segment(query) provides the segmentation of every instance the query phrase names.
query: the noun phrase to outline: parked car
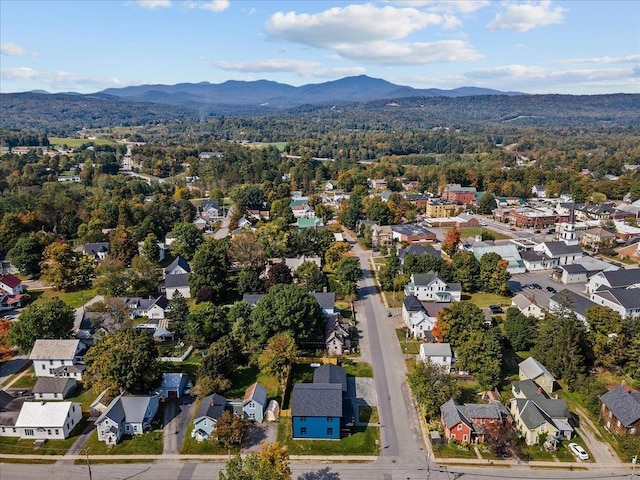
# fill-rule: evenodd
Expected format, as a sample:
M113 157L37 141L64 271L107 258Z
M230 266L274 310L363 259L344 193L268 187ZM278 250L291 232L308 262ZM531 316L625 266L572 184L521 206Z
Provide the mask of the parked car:
M497 305L490 305L489 308L491 312L491 313L496 314L503 313L503 309L499 306Z
M534 230L534 232L532 233L536 234L540 234L541 232L541 230Z
M547 285L546 290L549 292L554 294L557 293L556 289L554 287L548 286Z
M587 460L590 458L588 454L584 449L583 447L578 444L574 443L570 443L568 446L572 453L582 460Z
M542 288L539 284L535 283L533 283L532 282L531 287L535 289L541 290Z

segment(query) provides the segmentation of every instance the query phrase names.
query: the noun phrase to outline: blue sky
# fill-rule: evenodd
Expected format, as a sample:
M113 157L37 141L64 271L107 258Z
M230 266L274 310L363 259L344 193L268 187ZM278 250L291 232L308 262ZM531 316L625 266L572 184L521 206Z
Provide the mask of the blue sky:
M0 0L0 92L10 92L44 89L51 92L72 91L87 93L109 88L148 83L212 82L265 79L295 85L323 82L363 74L418 88L450 88L472 86L537 93L585 94L640 93L640 1L576 1L396 0L362 2L215 0L120 0L66 1Z

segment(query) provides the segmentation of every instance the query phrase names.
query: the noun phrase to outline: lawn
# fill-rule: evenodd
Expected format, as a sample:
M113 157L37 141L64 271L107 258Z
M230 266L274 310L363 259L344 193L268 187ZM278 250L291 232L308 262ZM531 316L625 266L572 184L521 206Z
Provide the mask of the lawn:
M422 342L418 340L411 338L412 337L407 338L405 334L405 330L401 329L396 329L396 332L398 340L404 353L408 354L412 354L416 355L420 353L420 346Z
M350 375L356 377L369 378L373 378L373 372L372 368L370 364L365 362L354 362L349 360L342 363L341 365L345 370L347 375Z
M48 137L49 141L51 145L66 145L70 148L77 148L85 144L91 143L97 145L117 145L115 141L101 138L89 139L66 138L62 137Z
M375 443L379 440L379 427L358 427L352 428L352 434L339 440L295 440L291 438L292 424L291 418L287 417L280 417L278 427L278 433L277 438L281 445L286 445L290 455L324 455L328 456L335 455L378 455L380 446Z
M83 388L82 385L78 385L75 392L73 396L66 400L81 403L83 413L88 414L90 411L90 407L91 403L95 400L98 395L93 392L91 388Z
M33 372L28 372L16 379L16 382L11 385L11 388L31 388L36 384L37 378ZM21 375L19 372L17 375Z
M230 379L232 383L231 389L224 395L228 398L242 398L247 388L256 382L258 382L267 389L267 393L269 397L276 397L278 388L277 379L273 376L264 374L256 367L245 366L240 368L232 375Z
M34 446L34 439L21 439L17 437L0 437L0 453L7 454L26 454L49 455L64 455L76 440L79 434L84 431L87 424L86 420L82 419L73 430L68 439L52 440L47 440L42 448Z
M118 444L112 447L107 446L104 442L98 440L97 431L93 432L83 447L88 449L90 455L106 455L110 454L117 455L137 455L135 454L145 455L162 454L163 448L163 435L162 430L154 430L154 431L142 434L143 435L124 436Z
M398 308L402 307L405 296L404 292L389 292L385 291L381 293L383 293L389 308Z
M436 461L439 457L442 458L478 458L474 450L471 446L462 444L453 443L447 444L433 445L434 454Z
M263 148L270 147L268 146L273 146L277 148L280 152L284 151L285 148L287 144L286 140L285 142L256 142L251 144L252 147Z
M377 407L373 406L363 405L358 405L358 417L360 422L365 423L379 423L379 417Z
M492 305L496 305L507 306L511 305L511 297L503 296L495 294L489 293L480 292L472 294L464 293L462 296L462 300L466 301L470 301L480 308L484 308Z
M474 237L483 233L493 235L495 238L495 240L501 240L511 238L506 235L493 230L486 227L468 227L459 229L462 238Z
M523 445L521 448L521 459L529 461L553 461L553 454L549 452L541 445L530 445L532 446Z
M61 298L66 303L73 308L79 308L98 294L96 289L88 289L69 292L62 292L52 288L41 290L29 291L29 293L36 293L38 296L34 303L42 302L45 299L50 299L56 297Z
M209 440L198 442L195 438L191 437L191 432L194 427L193 421L191 421L188 428L182 444L180 448L180 454L199 455L203 454L208 455L222 455L230 453L225 447L217 442L218 441ZM239 447L231 448L231 454L239 454Z

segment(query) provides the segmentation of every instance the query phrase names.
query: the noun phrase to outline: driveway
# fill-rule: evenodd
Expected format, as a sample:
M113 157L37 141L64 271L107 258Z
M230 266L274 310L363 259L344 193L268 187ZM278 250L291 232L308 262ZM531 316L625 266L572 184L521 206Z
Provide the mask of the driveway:
M163 428L163 454L178 454L192 415L195 399L190 396L186 395L178 399L170 399L166 401L164 405Z
M621 459L608 443L595 437L597 430L595 426L584 409L578 407L577 412L579 415L580 423L580 427L575 429L579 435L580 435L591 454L593 460L597 463L609 464L618 463L622 463Z
M260 451L262 442L272 443L276 441L278 424L273 422L256 423L251 423L242 447L242 453L249 452L256 452Z

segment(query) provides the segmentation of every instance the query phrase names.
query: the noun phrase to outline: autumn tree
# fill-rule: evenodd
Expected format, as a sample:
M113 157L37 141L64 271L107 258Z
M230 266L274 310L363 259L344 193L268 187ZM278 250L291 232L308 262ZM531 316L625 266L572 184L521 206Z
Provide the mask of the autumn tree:
M152 335L147 330L125 327L106 336L90 349L84 359L86 367L85 384L92 387L97 391L108 388L113 392L127 391L133 393L147 393L157 386L160 373L159 367L158 350Z
M21 314L18 322L13 322L9 334L9 343L17 347L24 354L29 352L37 339L63 339L70 338L74 325L75 311L59 298L55 297L39 303L31 303Z
M229 410L225 410L222 415L217 421L215 427L215 434L218 442L226 448L230 449L234 445L241 444L249 428L250 423L248 419L242 416L232 414Z
M113 230L109 236L109 257L119 260L126 265L130 265L133 258L138 252L137 242L136 241L131 230L122 226L118 226Z
M269 340L263 352L258 359L258 363L260 367L265 373L276 376L281 393L286 390L286 383L290 373L293 362L296 357L297 350L295 341L289 332L285 331L274 336Z
M271 266L268 270L267 277L265 282L265 286L267 290L278 284L289 284L293 283L293 276L289 267L283 262L278 262Z
M41 277L58 289L63 290L69 290L86 286L90 283L94 273L94 263L91 257L75 253L70 244L60 241L52 243L45 248L41 265Z
M463 343L468 339L471 332L485 329L485 320L483 311L473 303L465 301L460 302L456 302L438 312L437 319L433 329L433 335L440 341L450 343L454 349Z
M511 276L507 270L508 264L508 260L504 260L501 256L494 252L490 252L482 255L479 262L480 268L480 287L484 292L497 294L505 296L509 291L508 281Z
M446 253L451 257L456 253L460 244L461 238L460 230L456 228L452 228L446 233L442 243L442 250Z
M335 266L343 257L349 253L350 249L350 245L346 242L334 242L328 249L325 254L324 257L325 264L328 269L333 269Z
M261 244L253 233L245 232L238 235L236 235L231 239L230 252L231 259L240 266L254 269L255 270L263 269L265 262L265 256L263 248Z
M10 328L13 323L6 321L0 321L0 361L4 361L5 357L9 357L13 349L9 340L9 332Z
M488 423L483 426L485 433L485 443L491 452L495 455L502 457L519 457L521 452L516 432L510 422L502 421L496 421L498 422Z
M268 443L262 442L260 453L253 453L243 456L237 455L227 462L224 472L219 472L219 480L291 480L291 470L289 466L289 456L286 447L281 447L278 442L272 443Z

